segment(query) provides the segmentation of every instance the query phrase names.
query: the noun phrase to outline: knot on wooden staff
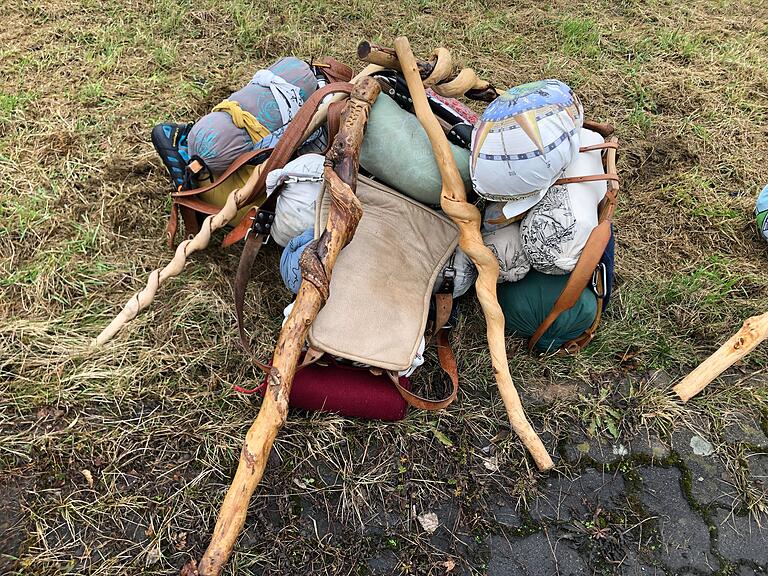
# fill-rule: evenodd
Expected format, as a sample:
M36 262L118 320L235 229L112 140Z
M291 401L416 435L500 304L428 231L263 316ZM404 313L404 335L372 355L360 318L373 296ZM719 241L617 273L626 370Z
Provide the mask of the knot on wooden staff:
M315 239L308 244L300 256L299 263L302 276L302 281L306 281L314 286L320 295L322 303L325 304L330 294L330 281L327 276L320 257L318 254L319 239Z
M498 92L490 82L480 79L472 68L465 68L455 73L451 54L447 49L440 47L435 50L428 61L416 60L417 70L425 87L430 87L438 94L445 97L458 97L463 95L470 99L488 102L492 101L498 96ZM358 58L366 62L379 65L394 70L402 71L396 50L363 41L358 46Z

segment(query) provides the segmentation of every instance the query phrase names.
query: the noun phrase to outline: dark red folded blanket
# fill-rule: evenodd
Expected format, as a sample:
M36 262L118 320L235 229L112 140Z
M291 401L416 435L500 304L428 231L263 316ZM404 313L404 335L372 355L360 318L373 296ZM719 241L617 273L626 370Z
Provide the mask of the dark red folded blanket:
M384 374L376 376L366 369L336 364L331 364L327 366L310 365L297 372L294 378L289 400L291 407L306 410L332 412L351 417L375 420L395 421L403 419L407 412L407 404L388 377ZM407 378L401 376L400 384L407 389L411 386Z

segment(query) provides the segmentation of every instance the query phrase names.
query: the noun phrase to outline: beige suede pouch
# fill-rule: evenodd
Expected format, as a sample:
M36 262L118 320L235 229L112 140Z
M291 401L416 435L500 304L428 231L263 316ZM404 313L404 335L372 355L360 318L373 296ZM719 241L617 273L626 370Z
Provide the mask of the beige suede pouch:
M388 370L401 371L410 367L425 331L433 285L440 271L458 244L459 232L457 227L445 216L371 179L360 176L356 193L363 206L363 215L352 240L340 253L332 273L329 298L310 328L309 342L312 347L330 354ZM322 192L317 202L315 233L317 238L326 225L330 203L330 194Z

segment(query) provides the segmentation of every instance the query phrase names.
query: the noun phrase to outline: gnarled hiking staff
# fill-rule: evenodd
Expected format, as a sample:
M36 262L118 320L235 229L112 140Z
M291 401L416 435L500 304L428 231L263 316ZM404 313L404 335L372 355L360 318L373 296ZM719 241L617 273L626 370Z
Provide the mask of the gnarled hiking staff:
M486 319L488 342L495 376L511 425L533 458L539 470L545 471L553 468L553 462L542 442L526 418L519 396L514 386L508 366L504 334L504 317L496 295L496 287L499 271L498 261L489 248L485 246L480 231L481 216L478 208L467 202L464 186L444 133L430 108L425 95L419 67L406 37L400 37L395 42L395 49L398 65L405 77L413 100L415 112L429 138L442 178L441 207L460 229L460 248L474 261L479 273L475 289ZM427 77L426 84L439 86L441 77ZM436 64L432 69L440 71Z
M245 521L249 499L262 477L275 437L287 419L289 394L301 352L310 326L328 297L330 279L335 261L340 251L352 238L362 214L362 207L355 195L359 150L370 109L380 90L378 83L371 78L363 78L355 86L342 114L341 127L326 158L324 174L326 191L331 194L332 204L325 230L305 251L301 258L302 280L294 307L281 330L268 373L268 387L257 418L247 433L236 474L224 500L211 541L199 565L192 560L180 571L184 575L218 575L226 562Z

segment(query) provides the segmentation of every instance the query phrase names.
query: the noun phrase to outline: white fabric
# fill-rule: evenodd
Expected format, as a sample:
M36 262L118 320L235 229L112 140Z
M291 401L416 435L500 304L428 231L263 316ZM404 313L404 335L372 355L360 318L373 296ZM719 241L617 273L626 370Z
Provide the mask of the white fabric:
M540 119L537 124L545 147L563 137L561 142L543 155L537 155L527 159L504 160L500 157L521 154L534 154L537 148L522 128L504 127L490 130L482 145L481 154L497 157L493 159L478 157L472 171L473 185L478 194L489 200L505 201L503 212L508 219L521 214L539 202L553 183L561 176L563 171L574 159L580 146L578 128L565 110ZM572 132L571 136L563 136Z
M451 266L455 269L454 286L452 294L453 298L457 298L465 294L472 286L475 282L478 275L476 267L470 258L458 247L457 247L452 258L443 269L438 276L433 288L433 293L437 292L443 282L445 273L448 267Z
M417 352L411 365L408 369L398 372L398 375L401 376L410 377L414 372L417 368L424 364L425 360L423 355L425 350L426 345L426 341L423 336L419 346Z
M284 125L288 123L296 114L304 103L300 93L300 88L290 83L270 70L263 69L256 72L250 83L269 88L278 106L281 116Z
M483 234L483 241L495 255L499 263L500 268L498 282L513 282L522 279L530 269L530 264L523 248L520 232L520 222L516 222Z
M575 266L590 234L598 222L597 207L607 191L607 181L595 181L552 186L542 201L529 211L522 221L521 228L522 242L531 266L542 273L560 275L570 273ZM584 176L604 173L601 150L579 153L566 170L564 177ZM598 133L582 128L581 133L581 145L585 147L604 142L603 138Z
M313 227L315 218L315 203L323 184L323 167L325 159L321 154L305 154L286 164L284 168L271 171L266 177L266 191L268 196L282 186L283 190L277 200L274 221L272 225L270 234L279 245L286 246L292 239L308 229Z

